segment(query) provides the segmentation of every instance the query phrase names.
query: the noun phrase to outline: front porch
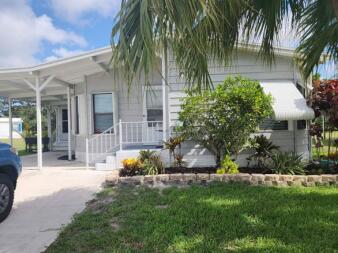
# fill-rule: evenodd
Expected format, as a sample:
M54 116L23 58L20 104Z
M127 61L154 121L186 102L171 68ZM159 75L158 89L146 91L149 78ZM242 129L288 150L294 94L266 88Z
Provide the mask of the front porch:
M36 137L36 148L37 154L22 158L25 168L41 169L44 167L89 168L99 162L107 161L107 156L115 155L117 151L160 148L167 136L169 127L168 94L168 88L161 73L156 72L152 79L150 91L146 88L141 76L130 92L126 87L125 81L116 77L113 72L121 70L108 69L111 55L111 47L72 57L28 68L0 70L0 96L8 97L10 126L12 126L12 106L16 99L30 101L36 108ZM49 137L49 150L55 151L50 153L43 153L43 137ZM57 160L57 157L67 155L69 161L65 160ZM9 139L12 144L14 142L10 133ZM74 154L77 160L71 161ZM159 66L161 66L161 59L159 58ZM11 134L12 127L8 130Z
M53 151L51 152L44 152L43 155L44 169L58 168L63 169L86 169L86 164L83 162L76 160L72 161L64 160L59 160L58 158L62 156L67 156L67 151ZM38 161L37 156L37 154L31 154L33 155L28 155L21 157L22 162L23 166L23 170L34 170L39 169L37 161Z

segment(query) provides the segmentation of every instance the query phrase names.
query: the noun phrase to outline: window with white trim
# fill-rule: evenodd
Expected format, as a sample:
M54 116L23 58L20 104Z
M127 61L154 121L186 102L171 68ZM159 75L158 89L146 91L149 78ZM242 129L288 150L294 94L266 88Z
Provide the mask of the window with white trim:
M260 125L259 128L261 130L288 130L288 121L280 121L274 120L270 118L266 118Z
M93 94L92 98L93 100L93 117L94 129L94 133L98 134L103 132L114 125L113 121L114 117L113 112L113 94L111 93L100 93L98 94Z
M160 89L151 89L146 91L146 109L147 121L163 121L163 107L162 90Z

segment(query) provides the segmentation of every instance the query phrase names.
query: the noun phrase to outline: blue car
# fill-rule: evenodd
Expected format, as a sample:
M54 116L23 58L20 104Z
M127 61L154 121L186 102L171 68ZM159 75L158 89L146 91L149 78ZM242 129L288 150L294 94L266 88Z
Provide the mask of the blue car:
M22 168L22 164L19 156L18 155L16 150L9 145L4 143L0 143L0 222L2 222L9 214L12 208L14 197L14 191L16 187L17 179L21 172Z

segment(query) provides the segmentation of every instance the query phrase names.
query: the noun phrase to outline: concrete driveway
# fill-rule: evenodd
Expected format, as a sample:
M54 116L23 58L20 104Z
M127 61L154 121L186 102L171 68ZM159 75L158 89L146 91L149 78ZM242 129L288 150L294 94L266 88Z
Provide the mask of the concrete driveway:
M83 210L86 202L92 198L94 193L99 191L106 176L107 172L87 170L76 170L57 168L49 168L41 171L24 170L18 182L17 191L16 189L14 207L11 214L4 222L0 224L0 253L35 253L43 251L47 246L55 240L62 226L70 222L73 215Z

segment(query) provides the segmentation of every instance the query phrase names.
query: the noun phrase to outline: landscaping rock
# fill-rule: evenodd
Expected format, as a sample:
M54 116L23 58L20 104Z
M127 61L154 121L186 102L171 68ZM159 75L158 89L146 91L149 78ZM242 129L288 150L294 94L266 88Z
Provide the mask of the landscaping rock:
M169 179L170 181L181 182L183 178L183 175L179 173L175 174L170 174Z
M241 182L250 183L251 179L252 176L250 174L244 173L239 173L235 175L235 181L237 182Z
M213 181L223 181L224 175L226 174L210 174L210 180Z
M256 182L261 182L265 181L265 175L263 174L252 174L251 177L251 181Z
M113 186L117 185L119 181L119 177L114 175L109 175L106 179L106 185L109 186Z
M210 178L210 174L206 173L198 173L196 176L196 180L203 181L208 181Z
M265 177L265 181L278 181L279 179L279 175L275 174L266 174Z
M322 178L320 175L310 175L308 176L307 177L307 182L311 182L309 183L316 182L321 182Z
M322 182L335 182L336 180L336 175L322 175Z
M148 175L144 176L143 180L144 184L152 184L154 181L154 176L152 175Z
M155 181L158 182L168 182L169 180L169 175L167 174L160 174L155 176Z
M106 186L114 186L118 184L139 185L146 184L151 185L154 183L166 184L170 185L170 183L182 185L196 183L194 182L205 184L211 181L234 182L241 182L253 185L280 186L301 186L334 185L338 185L338 175L311 175L307 176L303 175L297 175L257 174L237 173L239 174L219 174L197 173L199 174L188 173L184 174L180 173L174 174L167 174L139 176L129 177L119 177L115 175L109 175L106 180Z
M306 176L298 175L294 175L293 177L293 181L296 182L306 182L307 181L307 177Z
M279 175L279 181L283 181L288 182L289 181L293 181L293 176L291 175Z

